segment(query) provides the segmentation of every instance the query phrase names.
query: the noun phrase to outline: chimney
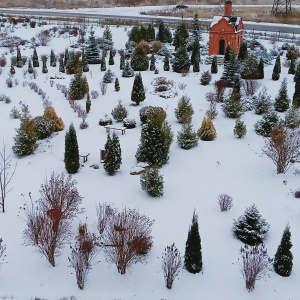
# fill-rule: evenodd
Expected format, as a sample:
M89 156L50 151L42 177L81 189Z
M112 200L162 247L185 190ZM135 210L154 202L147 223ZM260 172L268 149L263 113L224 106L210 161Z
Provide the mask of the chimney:
M230 0L226 0L224 6L224 17L229 17L229 19L232 15L232 1Z

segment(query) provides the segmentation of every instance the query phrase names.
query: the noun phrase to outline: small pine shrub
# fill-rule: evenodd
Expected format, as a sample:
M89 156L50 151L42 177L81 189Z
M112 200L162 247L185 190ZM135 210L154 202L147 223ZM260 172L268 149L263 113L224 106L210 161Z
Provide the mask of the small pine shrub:
M211 141L215 139L217 135L216 130L211 119L209 118L204 117L202 121L201 127L198 129L197 134L200 139L204 141Z
M128 111L124 105L122 103L120 99L118 102L118 105L112 110L111 114L114 119L118 122L122 122L128 115Z
M255 131L258 135L262 135L264 137L268 137L270 134L273 128L279 123L280 119L275 111L271 111L271 112L264 114L261 120L257 121L254 126L255 130Z
M268 112L271 108L273 104L272 103L270 95L268 95L266 87L263 87L261 91L258 95L259 96L254 97L253 102L254 110L256 114L260 115Z
M43 116L37 116L32 120L35 126L38 139L44 139L49 137L53 132L53 123L50 119Z
M181 123L186 124L191 122L194 111L191 103L190 102L190 98L186 96L183 96L179 99L177 107L175 110L175 115L179 123Z
M198 138L197 134L193 128L193 127L190 123L188 124L182 124L182 126L181 131L178 132L177 137L177 142L181 149L190 149L197 146L198 144Z
M218 112L216 107L216 103L215 101L211 101L210 103L210 107L209 108L206 112L205 115L212 120L218 115Z
M20 119L21 115L20 111L14 106L11 110L9 116L12 118L16 119Z
M158 168L154 168L147 169L145 173L144 173L140 175L140 181L142 189L145 190L150 197L158 197L163 196L163 189L164 185L163 176L159 174Z
M204 86L209 84L212 78L211 75L210 71L205 71L201 74L200 83L201 85L205 85Z
M242 121L239 119L237 119L235 123L235 126L233 131L235 136L236 135L239 138L241 138L245 136L247 132L246 127L246 126L243 121Z

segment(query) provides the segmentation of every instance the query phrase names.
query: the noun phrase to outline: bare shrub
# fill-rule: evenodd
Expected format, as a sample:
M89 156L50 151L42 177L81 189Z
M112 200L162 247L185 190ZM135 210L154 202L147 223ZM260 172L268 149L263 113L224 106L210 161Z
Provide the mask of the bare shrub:
M91 98L93 99L97 99L99 97L99 93L95 90L92 90L91 93Z
M86 281L89 272L92 266L92 262L98 253L100 248L99 238L94 234L88 232L86 224L79 224L78 233L76 239L75 246L70 248L72 248L71 255L68 259L71 265L69 266L75 269L76 276L77 282L78 287L82 290Z
M245 245L240 249L240 253L242 256L242 261L241 270L243 277L245 281L246 289L250 292L254 290L255 284L256 281L261 279L271 271L273 265L273 261L268 255L267 250L263 245L251 246Z
M217 106L216 108L216 103L215 101L211 101L210 104L209 108L206 112L205 115L211 119L212 120L218 115Z
M25 205L25 214L27 218L26 223L26 228L23 233L26 246L27 245L37 246L40 254L46 257L50 264L54 267L55 265L55 258L63 247L70 239L72 235L71 228L71 222L81 210L79 208L82 198L75 187L76 181L72 181L70 174L66 180L64 174L58 175L52 174L50 180L45 182L41 187L40 192L40 198L36 205L34 205L30 195L31 205Z
M47 30L41 30L35 37L38 42L41 46L47 46L47 45L50 40L49 31Z
M34 79L36 79L38 77L38 73L36 69L34 67L32 74Z
M0 67L5 67L7 62L6 58L3 56L1 57L0 58Z
M244 80L242 83L242 87L244 91L246 96L253 96L256 92L260 86L261 85L258 80Z
M98 220L98 229L102 239L104 255L107 261L116 265L119 273L125 274L126 270L134 264L139 262L143 263L146 262L147 255L152 246L151 226L155 222L147 217L147 216L139 214L139 212L133 209L124 207L120 212L116 209L107 204L99 205L97 210Z
M107 90L107 84L103 82L100 82L100 88L102 95L105 95Z
M165 280L166 287L171 290L174 281L177 276L178 276L179 272L182 268L182 259L179 251L176 247L174 243L170 246L166 247L162 256L162 267Z
M23 65L24 66L27 62L27 58L28 60L27 56L23 56L21 57Z
M225 194L221 194L220 196L219 194L218 201L221 211L228 211L233 205L233 201L232 197L228 196L230 195Z
M181 90L185 90L186 86L186 84L181 82L178 83L178 88Z
M284 122L282 120L271 132L269 138L265 138L265 145L263 149L263 153L267 155L273 162L277 168L277 174L284 173L289 169L293 162L297 160L300 154L300 132L296 129L291 129L285 126Z
M13 81L11 77L10 77L6 79L6 84L8 88L12 88L13 86Z
M14 81L14 82L16 86L19 84L19 81L16 77Z

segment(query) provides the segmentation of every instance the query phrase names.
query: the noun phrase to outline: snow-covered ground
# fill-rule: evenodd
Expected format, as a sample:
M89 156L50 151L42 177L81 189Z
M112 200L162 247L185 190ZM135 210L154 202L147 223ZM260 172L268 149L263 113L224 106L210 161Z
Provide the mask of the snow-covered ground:
M158 75L150 71L142 72L143 83L147 88L145 101L138 107L132 106L130 98L134 78L123 78L119 69L119 54L115 58L115 65L110 68L120 80L120 92L115 92L113 83L109 84L105 95L93 100L88 118L89 128L83 130L79 129L80 121L61 92L56 89L56 83L68 85L72 76L63 74L64 79L56 79L54 86L50 87L50 77L58 73L58 68L48 67L49 73L44 75L39 67L37 79L31 79L29 75L23 76L22 69L17 68L14 76L20 83L11 89L6 86L10 63L3 67L0 82L1 93L11 97L12 104L0 103L0 136L9 151L14 143L15 130L19 125L19 120L9 118L10 110L21 101L29 106L32 116L43 115L43 100L27 86L23 87L23 81L35 81L47 94L58 115L62 118L66 126L65 130L41 142L35 154L21 159L13 156L13 163L18 162L17 170L12 182L13 190L8 194L5 214L0 215L1 237L7 247L7 255L0 271L0 296L14 299L33 299L37 297L50 300L73 296L77 299L168 300L220 299L229 300L253 299L260 300L299 299L300 266L300 242L298 235L300 228L300 213L299 200L294 198L292 191L299 189L299 176L294 173L300 166L296 164L285 174L277 175L275 165L261 152L265 140L254 132L254 123L261 118L252 111L245 113L241 118L247 126L247 134L242 140L233 136L234 119L226 118L218 104L219 115L213 120L218 136L213 142L199 141L198 147L190 150L183 150L176 144L176 136L181 127L174 115L174 110L180 97L184 94L190 97L195 112L192 123L198 130L209 104L205 99L205 94L213 89L213 82L221 77L222 66L207 87L199 84L201 72L211 68L203 63L199 74L191 72L185 77L171 71L165 73L162 61L157 61ZM80 221L88 223L89 229L96 233L96 207L98 203L111 202L118 208L125 206L138 209L155 221L152 232L154 243L146 265L136 264L124 275L119 274L115 266L107 263L102 253L97 256L83 291L77 288L74 272L69 266L70 247L66 246L57 260L54 268L31 247L23 245L22 233L25 228L23 207L30 191L34 200L38 200L40 187L53 172L66 174L64 163L64 146L65 132L72 121L75 125L80 151L90 152L89 159L72 178L76 180L79 192L84 197L82 206L86 211L74 221L74 234ZM270 224L270 230L265 244L270 256L274 256L286 224L290 224L293 245L294 263L292 275L285 279L273 272L269 278L258 281L252 294L247 292L240 270L239 251L242 244L234 238L231 231L234 219L238 218L252 203L256 204L259 211ZM136 165L135 154L139 143L141 128L139 120L139 109L147 105L162 106L167 112L167 119L171 125L175 138L171 147L169 163L161 169L164 179L164 196L157 199L149 198L141 188L138 176L129 175L130 171ZM171 291L166 289L161 267L161 255L165 247L175 242L183 256L188 231L194 208L198 214L200 234L202 242L203 272L194 275L182 270ZM122 167L115 176L107 176L101 164L99 149L103 149L106 139L105 129L98 125L99 119L110 113L120 99L129 111L129 117L137 120L137 127L119 135L122 151ZM185 91L178 89L177 98L164 99L153 94L152 79L162 75L177 83L186 83ZM291 99L294 91L293 75L288 75L288 69L284 66L279 81L271 81L273 66L266 66L263 83L274 100L284 76L288 81L288 91ZM52 48L57 55L77 39L65 36L52 39L48 46L37 48L38 55L49 54ZM104 74L98 65L90 65L90 72L86 74L90 89L100 91L99 84ZM124 28L111 27L115 49L124 49L127 38ZM233 206L230 211L221 213L217 200L221 193L226 193L233 197ZM43 28L29 29L20 25L12 35L29 39ZM21 47L22 55L31 56L33 50ZM7 48L0 48L0 54L4 52L9 62L10 55ZM104 28L94 27L97 36L102 36ZM267 41L261 41L267 48L273 48ZM89 168L93 164L100 164L100 169ZM85 106L85 100L79 100L80 105Z

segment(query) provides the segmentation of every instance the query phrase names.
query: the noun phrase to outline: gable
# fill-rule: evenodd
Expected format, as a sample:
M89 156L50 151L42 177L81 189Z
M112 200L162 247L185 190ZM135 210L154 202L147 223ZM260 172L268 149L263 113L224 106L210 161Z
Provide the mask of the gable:
M213 31L221 31L221 29L224 29L224 31L229 32L235 32L235 29L233 25L232 27L232 24L228 22L228 18L224 17L221 17L218 21L218 22L213 24L213 21L212 24L214 25L212 25L210 30Z

